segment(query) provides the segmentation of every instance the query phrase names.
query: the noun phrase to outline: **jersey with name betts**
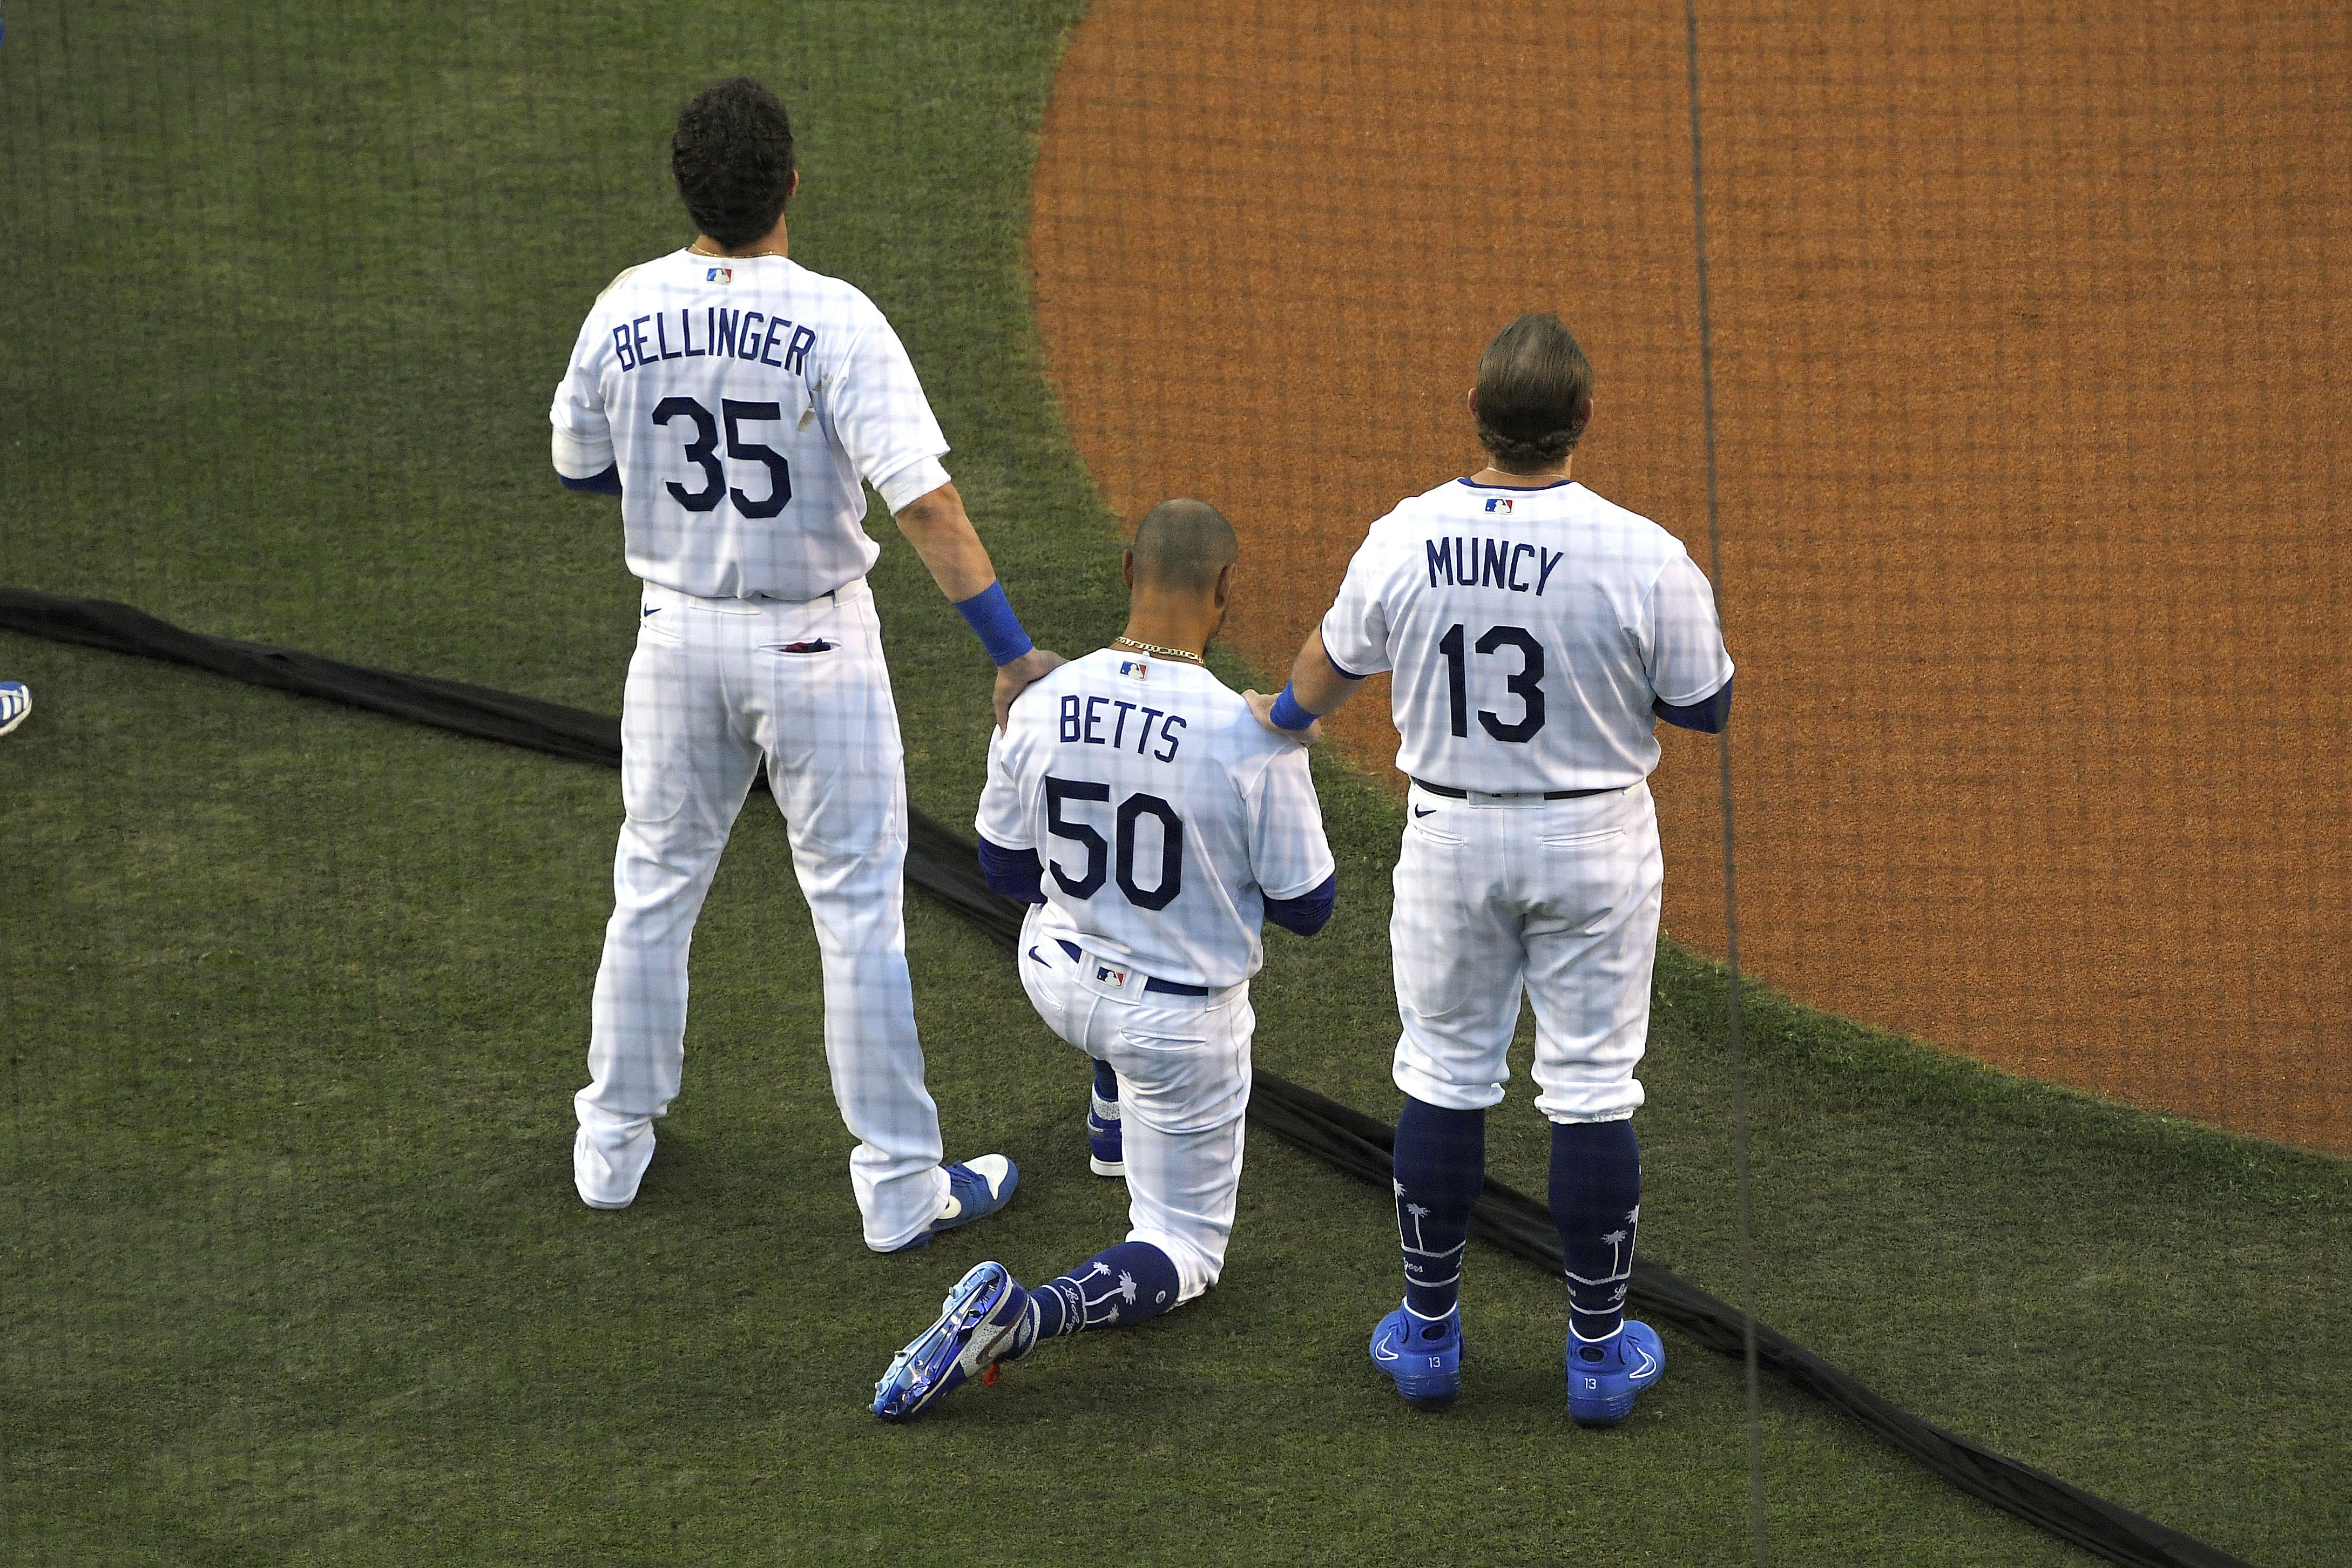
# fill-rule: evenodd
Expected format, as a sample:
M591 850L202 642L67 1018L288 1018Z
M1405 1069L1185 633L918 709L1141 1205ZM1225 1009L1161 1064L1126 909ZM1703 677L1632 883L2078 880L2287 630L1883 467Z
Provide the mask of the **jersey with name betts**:
M1568 479L1542 489L1486 487L1462 479L1405 500L1370 527L1320 628L1328 657L1345 673L1360 677L1392 668L1399 770L1424 782L1471 792L1514 793L1620 788L1645 779L1659 759L1653 703L1695 704L1717 692L1733 675L1710 586L1680 542L1663 528Z
M568 478L590 478L618 462L628 565L640 579L688 594L714 598L813 599L865 575L879 551L863 529L866 505L860 480L872 483L894 510L948 480L937 459L949 449L902 344L877 306L856 288L781 257L717 258L682 250L622 272L599 298L584 322L551 409L556 468Z
M1160 980L1219 990L1245 981L1261 966L1264 900L1301 898L1335 873L1304 748L1267 732L1237 693L1192 662L1107 648L1068 662L1028 688L1016 701L1005 730L994 737L976 826L982 837L1003 847L1038 852L1047 902L1030 926L1029 941L1066 940Z

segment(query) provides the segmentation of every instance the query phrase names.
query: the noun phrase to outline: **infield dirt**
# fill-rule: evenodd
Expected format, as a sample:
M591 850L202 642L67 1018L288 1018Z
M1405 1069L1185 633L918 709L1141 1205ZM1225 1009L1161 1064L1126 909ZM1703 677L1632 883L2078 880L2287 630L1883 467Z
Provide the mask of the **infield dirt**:
M1721 527L1718 593L1740 677L1733 735L1742 961L1801 1000L2035 1076L2292 1142L2352 1152L2346 786L2347 440L2330 384L2347 348L2352 230L2352 11L2211 16L2179 0L2111 16L1938 3L1868 19L1803 5L1698 19ZM1575 477L1675 531L1709 563L1688 58L1679 8L1473 4L1434 8L1099 0L1071 39L1050 106L1032 201L1032 284L1053 378L1080 451L1122 519L1172 493L1214 500L1243 532L1247 574L1228 633L1273 674L1319 616L1364 528L1396 501L1479 464L1460 405L1479 346L1521 310L1559 310L1597 363L1600 408ZM1725 904L1713 742L1672 737L1655 784L1667 840L1669 932L1721 953ZM1393 754L1383 689L1340 716L1339 738L1375 766Z

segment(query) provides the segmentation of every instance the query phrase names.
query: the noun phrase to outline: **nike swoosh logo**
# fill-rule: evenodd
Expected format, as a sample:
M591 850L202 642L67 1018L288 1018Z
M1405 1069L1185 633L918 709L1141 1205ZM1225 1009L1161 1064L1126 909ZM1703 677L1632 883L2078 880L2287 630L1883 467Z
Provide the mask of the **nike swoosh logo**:
M1374 1359L1384 1362L1391 1362L1400 1359L1395 1352L1388 1347L1384 1342L1374 1347Z
M1414 808L1414 815L1416 818L1424 817L1434 813L1435 808Z
M1633 1375L1638 1377L1647 1375L1654 1364L1654 1359L1644 1351L1640 1352L1642 1364L1633 1371Z
M1042 964L1046 963L1036 947L1033 946L1029 951L1029 956Z
M658 613L658 607L646 607L642 613L644 617L649 617L653 615Z

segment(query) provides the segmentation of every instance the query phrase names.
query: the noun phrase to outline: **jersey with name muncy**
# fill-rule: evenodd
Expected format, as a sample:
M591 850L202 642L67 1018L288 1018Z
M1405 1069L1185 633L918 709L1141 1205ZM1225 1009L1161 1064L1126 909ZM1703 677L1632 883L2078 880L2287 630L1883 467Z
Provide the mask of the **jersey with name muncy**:
M600 297L585 321L551 409L556 468L569 478L590 478L618 461L628 566L642 580L701 597L811 600L863 576L879 552L862 526L866 509L860 480L873 483L894 511L948 479L937 458L949 450L903 346L878 309L859 289L781 257L719 258L682 250L622 272Z
M1031 942L1064 939L1160 980L1222 990L1248 979L1260 967L1265 900L1300 898L1335 872L1304 748L1267 732L1238 695L1200 665L1108 648L1070 661L1025 689L990 749L988 778L976 825L982 837L1005 848L1036 850L1046 903L1029 930Z
M1360 677L1392 668L1399 770L1419 780L1455 789L1498 793L1616 788L1645 779L1659 759L1653 700L1683 707L1711 697L1733 676L1709 584L1680 542L1663 528L1570 480L1542 489L1484 487L1461 479L1405 500L1370 527L1320 628L1327 654L1343 672Z

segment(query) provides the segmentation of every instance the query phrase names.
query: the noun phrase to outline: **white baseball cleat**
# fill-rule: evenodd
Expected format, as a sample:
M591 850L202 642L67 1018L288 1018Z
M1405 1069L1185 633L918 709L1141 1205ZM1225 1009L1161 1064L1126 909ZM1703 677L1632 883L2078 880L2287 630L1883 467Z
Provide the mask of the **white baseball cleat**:
M18 727L31 711L31 696L28 687L18 680L0 681L0 736L5 736Z
M574 1136L574 1186L583 1205L598 1210L621 1210L632 1205L653 1156L656 1142L651 1118L599 1126L593 1133L584 1121Z

